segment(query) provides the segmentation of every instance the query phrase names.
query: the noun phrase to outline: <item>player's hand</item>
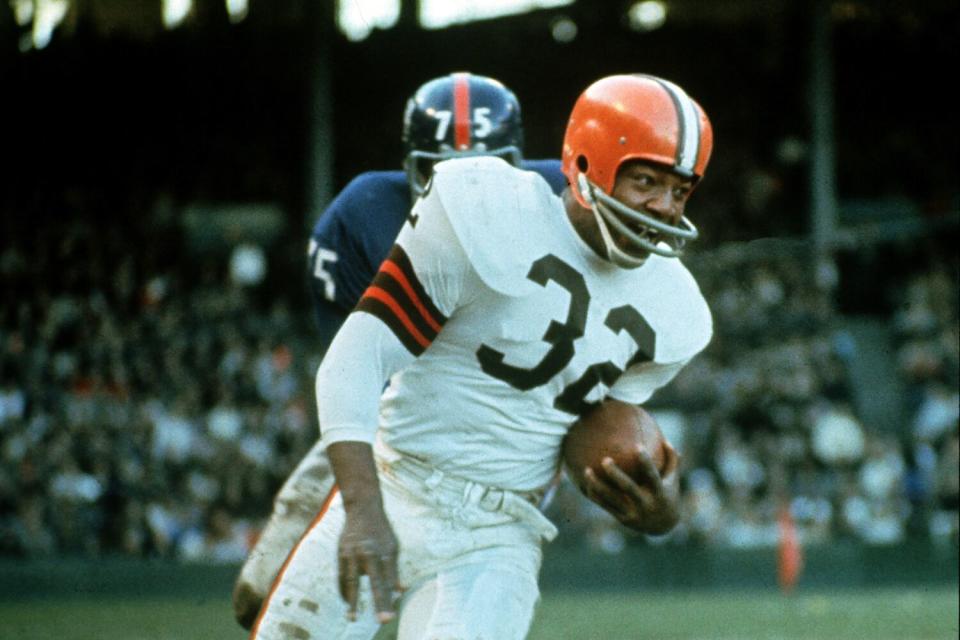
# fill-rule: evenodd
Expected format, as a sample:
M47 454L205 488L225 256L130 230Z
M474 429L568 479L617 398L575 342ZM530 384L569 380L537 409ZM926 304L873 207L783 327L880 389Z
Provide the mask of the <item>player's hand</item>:
M399 582L397 566L398 550L397 540L383 510L378 505L349 511L343 531L340 538L338 551L339 569L338 573L340 594L349 606L348 615L349 620L356 620L360 575L368 575L371 586L377 618L381 624L388 622L396 616L395 599L402 589Z
M670 443L664 443L664 465L662 475L657 469L650 455L638 445L640 468L636 478L632 478L609 457L602 461L603 473L599 474L589 467L584 470L584 485L587 496L599 504L625 525L641 532L658 535L667 533L678 523L680 515L680 501L678 476L679 456Z

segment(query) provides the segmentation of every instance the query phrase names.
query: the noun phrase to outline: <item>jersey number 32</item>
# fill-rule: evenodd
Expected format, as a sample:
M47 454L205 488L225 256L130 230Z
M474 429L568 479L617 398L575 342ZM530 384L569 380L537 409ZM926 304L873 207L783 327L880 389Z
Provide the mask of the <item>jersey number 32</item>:
M575 353L575 342L584 335L591 297L582 274L552 253L535 260L526 277L543 287L551 280L569 292L571 298L566 320L562 322L552 320L542 339L552 346L540 361L530 369L504 363L505 353L482 344L476 354L481 367L484 372L522 391L526 391L545 384L569 364ZM585 397L599 384L611 387L624 371L610 360L590 365L576 381L569 384L554 401L555 408L576 415L582 415L590 406ZM652 360L656 344L656 335L648 323L634 307L625 305L609 310L604 322L605 326L615 334L626 331L639 349L627 366Z

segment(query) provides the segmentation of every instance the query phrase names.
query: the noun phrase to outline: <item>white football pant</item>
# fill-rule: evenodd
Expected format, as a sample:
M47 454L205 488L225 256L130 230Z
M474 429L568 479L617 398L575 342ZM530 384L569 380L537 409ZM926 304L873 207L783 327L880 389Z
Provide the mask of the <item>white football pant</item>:
M539 496L522 496L443 474L399 455L378 443L377 459L385 510L400 544L399 576L406 590L399 604L399 640L522 640L528 632L539 596L537 580L542 557L541 544L557 535L555 526L534 506ZM363 578L356 622L347 621L347 604L341 599L337 584L337 547L345 516L339 495L335 493L297 546L267 602L251 637L263 640L372 640L378 629L368 582Z
M272 513L256 544L245 561L238 578L238 583L247 585L251 591L262 599L266 597L276 576L288 555L317 514L333 487L335 480L328 460L318 440L288 478L274 500Z

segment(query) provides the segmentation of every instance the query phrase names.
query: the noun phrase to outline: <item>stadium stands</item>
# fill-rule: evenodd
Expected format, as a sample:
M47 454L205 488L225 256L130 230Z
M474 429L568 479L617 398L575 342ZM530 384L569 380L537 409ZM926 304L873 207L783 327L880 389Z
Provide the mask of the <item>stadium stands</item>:
M0 554L21 556L122 554L226 562L242 559L266 514L274 491L316 434L311 381L319 355L303 305L295 260L282 290L232 281L226 254L196 254L161 207L142 206L143 198L109 203L67 195L42 205L60 219L57 226L29 224L44 213L6 217L0 261L0 292L5 300L0 329ZM887 320L896 333L897 351L890 354L903 378L909 422L894 434L876 429L857 414L847 369L858 353L827 293L816 286L802 244L784 241L757 252L722 248L691 258L716 315L717 335L708 350L651 405L684 453L687 517L682 527L659 543L742 548L776 543L776 511L785 500L791 506L803 539L810 544L844 538L891 545L916 536L957 544L957 257L946 255L910 276L908 287L890 292L896 311ZM611 552L649 540L631 536L566 486L550 510L568 534L584 531L589 544ZM295 238L269 255L273 269L287 264L277 255L295 255L300 245Z

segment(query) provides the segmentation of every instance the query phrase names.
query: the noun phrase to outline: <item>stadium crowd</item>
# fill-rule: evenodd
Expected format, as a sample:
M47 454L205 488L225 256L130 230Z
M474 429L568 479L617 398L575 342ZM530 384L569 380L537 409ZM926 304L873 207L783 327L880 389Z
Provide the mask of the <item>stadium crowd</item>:
M292 238L269 249L267 278L246 280L230 270L229 250L195 253L170 207L69 196L32 205L57 218L57 225L33 224L31 215L3 215L0 265L0 554L22 556L123 554L234 563L244 558L267 515L276 489L317 436L312 381L322 348L314 340L299 270L300 239ZM917 535L950 545L958 542L958 318L956 254L919 272L897 293L899 311L889 319L897 341L896 364L906 386L910 423L897 433L879 432L857 415L847 367L856 347L838 326L829 288L821 287L802 251L781 248L752 255L714 251L693 266L716 316L715 342L650 406L665 432L683 453L686 518L681 526L662 540L633 536L564 483L548 511L561 528L561 543L582 540L611 553L631 544L699 544L726 547L768 546L776 543L778 510L789 504L803 539L812 544L845 537L871 544L895 544Z
M79 216L65 203L60 225L31 225L28 217L6 218L1 262L3 300L0 370L0 548L4 554L99 553L147 554L232 561L242 559L256 530L247 524L266 514L274 492L317 433L310 405L312 370L309 324L292 311L288 295L258 301L254 289L232 280L224 265L193 259L177 225L168 223L161 206L150 216L112 217L109 224L94 224L110 214L105 203L90 202Z

